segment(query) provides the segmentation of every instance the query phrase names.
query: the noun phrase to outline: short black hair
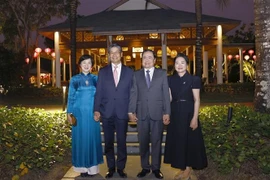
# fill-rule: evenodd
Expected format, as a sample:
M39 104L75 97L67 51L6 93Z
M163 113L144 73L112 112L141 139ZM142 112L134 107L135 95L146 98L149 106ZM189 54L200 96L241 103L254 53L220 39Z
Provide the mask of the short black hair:
M156 56L155 52L149 49L145 49L142 53L142 58L145 52L151 52L156 60Z
M95 65L94 64L94 60L92 56L87 54L82 55L79 59L78 64L80 65L82 61L87 60L85 59L90 59L91 61L91 66Z
M174 59L174 64L176 60L179 56L180 57L184 58L185 62L186 60L187 65L189 65L189 58L187 57L188 56L182 53L178 53L176 57Z

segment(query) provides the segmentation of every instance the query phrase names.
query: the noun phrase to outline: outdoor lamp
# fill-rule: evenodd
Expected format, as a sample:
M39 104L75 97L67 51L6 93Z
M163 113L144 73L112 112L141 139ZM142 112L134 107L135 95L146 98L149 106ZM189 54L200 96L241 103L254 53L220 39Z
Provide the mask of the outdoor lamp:
M248 60L250 56L249 55L245 55L244 58L246 60Z

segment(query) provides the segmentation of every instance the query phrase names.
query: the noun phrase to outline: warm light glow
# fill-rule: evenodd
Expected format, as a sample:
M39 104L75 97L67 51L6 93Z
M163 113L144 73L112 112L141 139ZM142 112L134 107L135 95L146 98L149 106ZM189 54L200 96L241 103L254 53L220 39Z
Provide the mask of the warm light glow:
M44 51L48 54L52 51L51 50L50 48L46 48Z
M180 34L179 37L181 39L185 39L185 36L182 34Z
M64 61L64 59L60 57L60 63L63 63Z
M228 59L231 60L233 56L230 54L229 56L228 54Z
M41 48L37 47L35 50L36 53L39 53L43 50Z
M128 51L128 47L122 47L122 50L123 52Z
M136 53L132 53L132 57L135 58L136 58Z
M249 55L245 55L244 58L246 60L248 60L250 56Z
M256 60L256 55L253 55L253 59Z
M239 55L235 55L235 58L238 59L239 59L240 56Z
M252 49L247 52L251 55L254 53L254 49L253 51Z
M105 55L105 49L104 48L100 48L99 51L99 55Z
M132 52L143 52L144 51L143 47L132 47Z
M172 57L170 58L175 58L177 54L177 51L176 50L172 50L170 56Z
M126 57L126 61L130 61L131 60L131 56L127 55Z
M148 49L154 51L154 46L148 46Z
M29 59L29 58L26 58L25 61L28 65L30 60Z
M124 36L122 35L118 35L116 38L117 41L123 41L124 40Z
M37 58L38 54L37 52L34 52L34 58Z
M162 57L162 50L158 50L157 53L157 57Z
M52 52L51 55L54 59L55 57L55 52Z
M158 37L158 33L150 33L149 36L150 39L157 39Z

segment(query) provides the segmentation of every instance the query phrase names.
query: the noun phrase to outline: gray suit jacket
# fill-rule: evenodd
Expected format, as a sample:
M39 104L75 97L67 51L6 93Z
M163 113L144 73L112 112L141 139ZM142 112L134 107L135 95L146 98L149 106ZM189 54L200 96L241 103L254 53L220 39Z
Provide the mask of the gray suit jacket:
M139 70L134 73L133 80L133 85L131 89L129 107L129 112L137 113L137 118L140 120L144 120L149 113L150 118L154 120L162 120L164 114L170 114L170 100L168 83L167 74L165 70L155 68L151 83L150 88L147 87L145 76L144 69Z

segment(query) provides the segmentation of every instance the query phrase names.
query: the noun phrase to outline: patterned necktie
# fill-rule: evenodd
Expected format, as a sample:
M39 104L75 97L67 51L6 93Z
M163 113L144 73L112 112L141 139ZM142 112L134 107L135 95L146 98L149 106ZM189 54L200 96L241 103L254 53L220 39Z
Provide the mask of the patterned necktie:
M145 72L147 73L146 76L146 82L149 89L150 86L150 81L151 83L150 78L150 71L148 70Z
M118 74L117 70L118 66L117 65L115 66L114 67L113 75L114 77L115 86L117 86L118 82Z

